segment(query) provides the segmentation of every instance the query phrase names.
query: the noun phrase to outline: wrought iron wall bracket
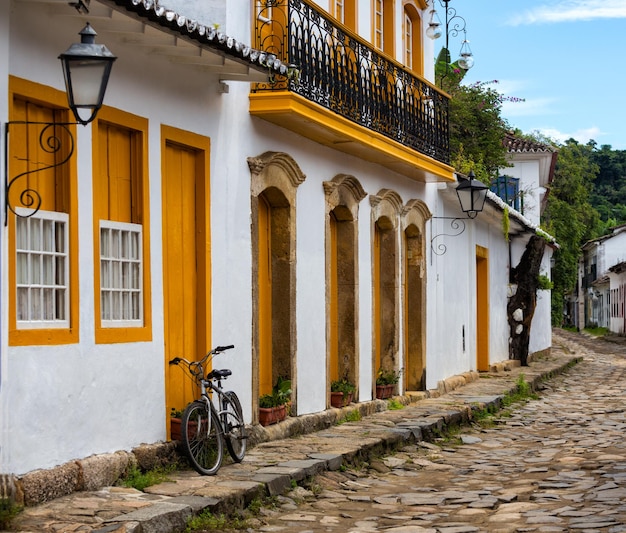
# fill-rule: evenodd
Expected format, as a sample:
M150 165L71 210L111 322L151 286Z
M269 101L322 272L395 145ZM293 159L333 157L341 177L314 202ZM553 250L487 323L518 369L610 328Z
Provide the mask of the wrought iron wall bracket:
M431 237L431 250L433 254L440 256L445 254L447 250L447 246L445 243L441 242L435 246L435 240L444 237L455 237L461 235L466 229L465 219L458 217L430 217L433 219L439 219L450 220L450 229L451 233L442 232Z
M5 158L4 163L5 185L5 202L4 225L8 225L8 215L9 211L22 218L32 217L41 208L42 198L38 191L29 186L27 177L33 174L56 168L65 164L70 160L74 152L75 145L74 138L69 127L78 123L73 122L65 123L30 122L25 121L13 121L5 123L4 151ZM46 164L38 168L32 168L13 177L9 178L9 138L11 126L25 126L23 127L35 126L39 127L38 136L38 142L39 148L48 154L56 154L60 156L65 145L67 145L66 154L52 164ZM18 200L16 204L11 204L11 193L15 187L19 187L20 182L25 184L23 190L16 195ZM26 161L30 167L39 164L35 161ZM17 211L19 207L27 210L26 214Z

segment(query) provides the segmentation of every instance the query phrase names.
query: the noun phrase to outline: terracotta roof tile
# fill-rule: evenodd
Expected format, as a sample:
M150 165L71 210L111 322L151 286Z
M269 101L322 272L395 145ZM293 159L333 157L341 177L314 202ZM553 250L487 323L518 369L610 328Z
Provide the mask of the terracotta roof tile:
M511 134L506 134L503 143L509 152L515 152L519 153L526 152L546 152L551 153L558 152L556 148L552 146L516 137Z
M99 0L103 4L114 5L136 15L139 19L145 19L154 25L194 41L200 46L219 52L228 57L249 65L257 70L268 73L272 72L287 76L289 66L278 59L275 55L258 50L221 32L212 26L207 26L193 19L160 5L158 0Z

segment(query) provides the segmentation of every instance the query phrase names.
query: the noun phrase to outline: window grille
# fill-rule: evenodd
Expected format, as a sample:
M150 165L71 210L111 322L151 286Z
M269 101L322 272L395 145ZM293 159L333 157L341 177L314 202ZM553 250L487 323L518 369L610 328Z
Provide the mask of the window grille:
M69 327L69 246L68 237L69 215L65 213L40 210L33 215L26 218L15 217L16 237L16 320L18 329L36 329L65 328ZM28 210L23 210L25 216L33 212Z
M138 224L125 223L100 220L100 277L101 315L102 327L143 327L143 312L142 277L143 273L141 252L142 248L142 226Z

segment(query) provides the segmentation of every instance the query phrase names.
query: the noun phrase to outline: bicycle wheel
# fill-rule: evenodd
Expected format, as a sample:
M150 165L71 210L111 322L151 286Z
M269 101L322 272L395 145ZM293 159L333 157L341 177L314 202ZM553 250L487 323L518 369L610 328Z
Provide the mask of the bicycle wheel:
M225 412L223 415L224 425L223 423L226 446L229 453L235 462L241 462L245 456L247 445L247 439L241 404L236 394L232 391L228 391L224 393L223 398Z
M182 439L185 449L194 469L202 475L215 475L221 466L223 456L223 441L220 422L214 409L208 407L204 401L195 401L187 406L182 416Z

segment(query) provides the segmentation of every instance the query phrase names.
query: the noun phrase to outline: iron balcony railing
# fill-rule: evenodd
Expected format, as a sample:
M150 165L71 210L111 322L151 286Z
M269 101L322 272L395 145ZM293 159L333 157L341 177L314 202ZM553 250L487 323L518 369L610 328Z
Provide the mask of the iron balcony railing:
M269 83L255 85L253 92L289 90L333 111L344 117L401 143L441 162L449 164L449 100L448 96L395 61L386 57L364 40L342 26L307 0L256 0L256 45L264 52L292 66L288 77L271 79Z

